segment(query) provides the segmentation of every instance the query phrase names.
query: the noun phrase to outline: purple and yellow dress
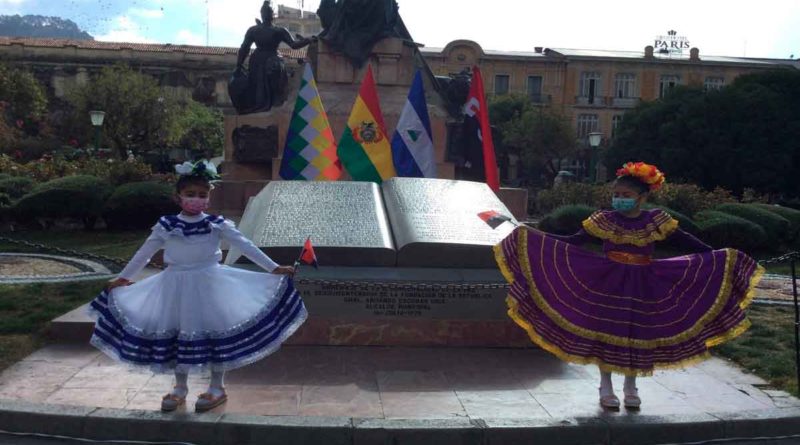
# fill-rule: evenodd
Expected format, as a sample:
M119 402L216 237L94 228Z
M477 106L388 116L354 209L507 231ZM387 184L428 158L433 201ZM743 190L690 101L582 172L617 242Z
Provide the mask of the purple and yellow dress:
M583 230L572 236L560 237L520 227L495 247L496 258L502 272L511 285L507 300L509 316L525 330L536 344L566 361L583 364L597 364L601 370L629 375L651 375L654 369L680 367L709 358L709 348L742 334L750 325L744 311L752 300L754 288L764 271L752 258L734 249L715 250L678 228L678 222L661 210L642 211L639 217L629 218L614 211L598 211L583 222ZM665 259L652 259L654 243L668 238L699 253ZM603 240L603 256L578 246L594 237Z

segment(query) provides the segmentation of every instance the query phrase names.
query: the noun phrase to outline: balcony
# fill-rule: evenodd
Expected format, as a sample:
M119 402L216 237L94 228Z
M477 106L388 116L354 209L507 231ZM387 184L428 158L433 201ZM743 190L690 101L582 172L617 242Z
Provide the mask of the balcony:
M607 106L608 98L603 96L576 96L575 101L575 106L594 107L603 107Z
M640 97L614 97L612 101L612 106L616 108L633 108L638 105L640 101Z

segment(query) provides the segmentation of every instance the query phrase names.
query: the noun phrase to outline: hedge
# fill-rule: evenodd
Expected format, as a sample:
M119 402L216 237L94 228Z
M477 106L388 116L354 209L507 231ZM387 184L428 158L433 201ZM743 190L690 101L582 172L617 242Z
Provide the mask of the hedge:
M569 235L573 234L582 228L582 222L597 210L587 205L566 205L557 208L541 220L537 227L543 231L563 235Z
M74 218L82 220L87 229L92 229L101 214L106 200L112 190L105 181L93 176L68 176L43 183L34 188L32 192L24 196L14 205L13 212L14 216L19 219L48 218Z
M800 211L792 208L777 205L761 204L754 204L755 207L765 210L778 215L788 220L790 224L789 231L789 239L795 243L800 242Z
M702 211L695 214L695 221L700 229L698 236L706 242L716 248L731 247L746 251L753 251L770 247L766 232L761 226L746 219L728 213L717 211Z
M771 246L771 248L777 248L784 242L790 240L790 222L784 217L750 204L725 204L713 209L726 213L743 218L759 225L765 230L767 237L767 241Z
M180 210L174 200L174 188L168 184L151 182L140 182L121 185L115 189L107 201L103 213L103 217L109 229L150 228L161 215L176 213Z
M0 178L0 193L8 195L13 200L18 199L32 191L35 185L35 181L29 177L16 177Z

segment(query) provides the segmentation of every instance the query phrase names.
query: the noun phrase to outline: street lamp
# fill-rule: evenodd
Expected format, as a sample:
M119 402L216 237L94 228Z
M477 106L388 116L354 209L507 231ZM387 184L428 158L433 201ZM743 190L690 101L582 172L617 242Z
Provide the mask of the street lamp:
M89 112L92 125L95 127L95 150L99 150L100 144L101 131L105 116L106 112L94 110Z
M601 142L603 134L599 132L592 132L588 134L588 141L591 148L590 165L590 176L592 184L597 182L596 174L596 156L597 150Z

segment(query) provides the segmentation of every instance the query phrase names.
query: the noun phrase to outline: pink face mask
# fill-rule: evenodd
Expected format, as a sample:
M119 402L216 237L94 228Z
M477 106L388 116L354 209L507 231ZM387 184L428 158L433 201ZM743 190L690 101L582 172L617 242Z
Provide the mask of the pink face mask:
M206 210L209 206L209 198L189 197L181 197L181 201L180 205L183 211L189 214L198 214Z

